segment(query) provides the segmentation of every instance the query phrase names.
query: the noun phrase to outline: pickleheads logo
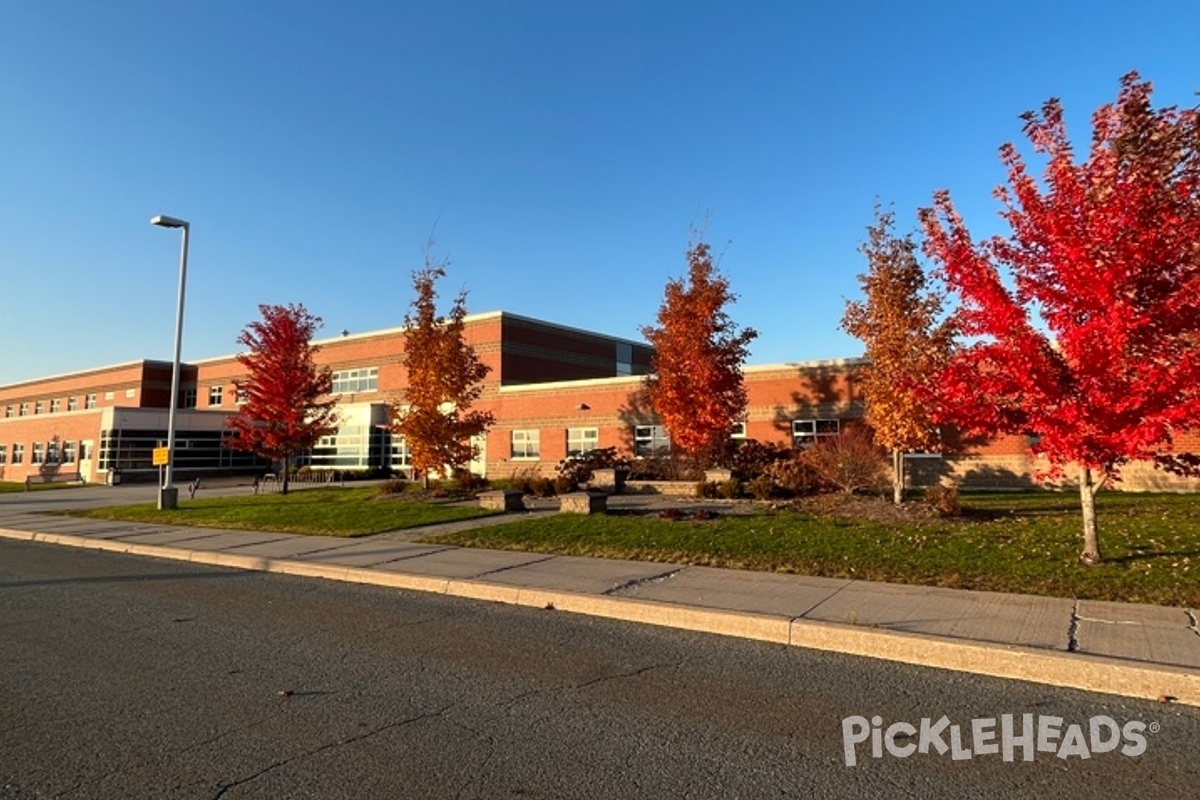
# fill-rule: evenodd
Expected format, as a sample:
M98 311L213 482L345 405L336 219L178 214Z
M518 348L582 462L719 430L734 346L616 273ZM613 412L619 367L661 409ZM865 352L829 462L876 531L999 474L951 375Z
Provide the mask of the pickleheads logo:
M891 723L885 728L881 717L850 716L842 720L843 742L846 766L856 766L859 758L858 747L870 740L870 757L881 760L885 752L897 758L905 758L915 753L945 755L949 753L952 760L968 760L978 756L1000 756L1006 763L1016 760L1018 752L1022 761L1033 761L1037 753L1048 753L1064 760L1072 758L1088 759L1096 755L1117 752L1128 757L1137 757L1145 752L1147 745L1146 733L1157 734L1160 724L1133 720L1121 724L1107 715L1092 716L1087 722L1064 725L1063 717L1028 714L1019 715L1005 714L999 717L974 719L965 725L953 724L946 715L935 721L925 717L917 724L901 721Z

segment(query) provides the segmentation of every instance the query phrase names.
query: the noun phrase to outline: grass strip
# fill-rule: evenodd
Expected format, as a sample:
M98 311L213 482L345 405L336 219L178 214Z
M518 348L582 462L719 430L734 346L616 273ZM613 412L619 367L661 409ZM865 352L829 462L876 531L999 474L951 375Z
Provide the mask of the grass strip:
M154 504L141 504L65 512L72 516L159 524L351 537L485 516L495 513L481 509L391 496L383 498L376 487L305 489L287 494L207 498L192 500L181 498L179 509L159 511Z
M1081 526L1076 495L1039 492L1016 495L975 495L964 498L964 517L923 522L876 522L783 510L744 516L727 515L711 521L670 521L655 515L613 513L593 516L555 515L428 538L438 544L653 561L923 585L1200 608L1200 496L1105 493L1097 501L1104 563L1095 567L1080 566Z

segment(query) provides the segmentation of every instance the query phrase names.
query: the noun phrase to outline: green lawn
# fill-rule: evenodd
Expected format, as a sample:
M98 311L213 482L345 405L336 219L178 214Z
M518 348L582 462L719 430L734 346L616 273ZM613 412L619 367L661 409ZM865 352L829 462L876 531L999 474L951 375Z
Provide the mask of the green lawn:
M484 516L495 512L400 497L381 497L377 487L306 489L284 495L278 494L189 500L181 497L179 509L159 511L153 503L68 512L74 516L165 524L353 537L379 532Z
M72 488L84 485L77 483L35 483L30 486L31 490L35 491ZM26 491L26 486L24 482L0 481L0 493L9 493L22 492Z
M1105 493L1098 499L1098 518L1105 563L1089 569L1076 563L1082 545L1077 494L1031 493L1018 495L980 495L964 497L964 518L923 522L882 523L781 511L745 517L725 516L713 521L669 521L656 516L621 514L588 517L557 515L437 537L437 543L562 554L612 557L972 589L1200 607L1200 496Z

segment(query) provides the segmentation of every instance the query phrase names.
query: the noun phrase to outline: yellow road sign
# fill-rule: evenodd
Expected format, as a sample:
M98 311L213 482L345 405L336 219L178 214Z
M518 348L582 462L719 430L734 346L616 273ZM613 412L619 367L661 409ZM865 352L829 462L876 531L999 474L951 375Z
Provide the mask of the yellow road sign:
M168 464L170 451L168 447L157 447L153 449L153 465L158 466L164 466Z

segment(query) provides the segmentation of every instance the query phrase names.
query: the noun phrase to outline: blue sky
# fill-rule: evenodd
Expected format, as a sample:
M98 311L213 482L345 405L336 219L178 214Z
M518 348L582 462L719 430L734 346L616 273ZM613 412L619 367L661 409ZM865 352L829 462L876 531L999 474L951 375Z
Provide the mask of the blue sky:
M467 288L472 313L499 309L632 338L655 317L666 279L683 273L690 226L708 219L707 236L739 298L731 316L759 331L750 363L857 356L862 346L837 330L845 299L858 296L859 248L877 198L894 204L901 227L914 228L916 209L946 187L976 234L1000 231L991 190L1004 179L996 148L1020 137L1019 113L1061 96L1077 142L1087 143L1091 111L1115 97L1120 75L1135 68L1154 83L1156 105L1193 105L1200 80L1200 3L1184 2L841 2L459 2L132 2L0 2L0 384L172 352L179 234L148 225L157 213L193 222L183 358L226 355L260 303L302 302L326 321L323 335L398 326L411 297L410 276L433 233L436 255L450 260L443 296Z

